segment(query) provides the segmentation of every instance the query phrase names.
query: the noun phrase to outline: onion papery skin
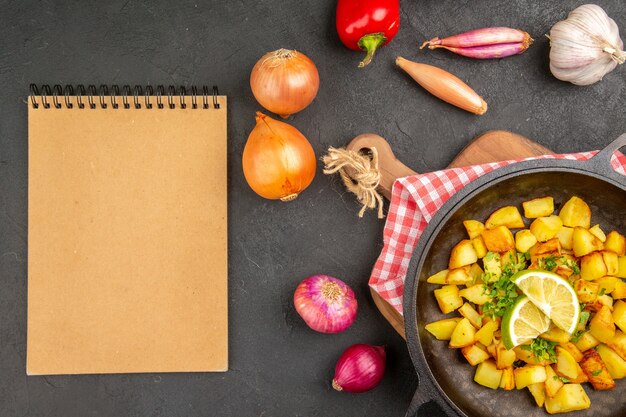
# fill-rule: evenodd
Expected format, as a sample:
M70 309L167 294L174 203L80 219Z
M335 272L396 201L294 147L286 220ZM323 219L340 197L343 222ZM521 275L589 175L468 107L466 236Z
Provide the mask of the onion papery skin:
M294 50L279 49L279 50L267 53L253 67L250 78L250 83L253 94L256 99L264 108L285 118L308 107L315 98L318 92L320 83L318 70L313 61L305 55Z
M326 275L314 275L302 281L295 290L294 297L294 305L296 310L310 328L321 333L339 333L351 326L356 316L358 304L352 289L340 279Z
M356 344L351 346L343 352L338 361L335 368L335 375L332 381L332 386L335 390L356 393L368 391L377 386L381 381L384 375L386 362L386 353L383 346L375 346L364 344Z
M311 145L304 135L294 127L290 125L271 118L258 111L256 117L256 125L250 134L244 148L242 159L243 172L246 180L252 189L261 196L268 199L279 199L283 201L290 201L294 199L306 188L310 185L315 175L317 163L314 151Z

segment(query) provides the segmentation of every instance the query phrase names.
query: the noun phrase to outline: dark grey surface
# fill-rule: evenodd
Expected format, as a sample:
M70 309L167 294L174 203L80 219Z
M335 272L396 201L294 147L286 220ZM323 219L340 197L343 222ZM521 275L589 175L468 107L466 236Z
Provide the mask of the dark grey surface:
M253 65L265 52L283 47L301 50L317 63L321 80L320 94L310 107L288 120L308 137L319 157L329 145L340 146L359 133L373 131L388 139L399 158L418 171L442 169L471 138L489 129L511 129L561 153L602 147L626 130L626 68L618 69L594 86L578 87L555 80L548 71L546 34L550 26L583 1L536 2L528 1L402 1L402 24L396 39L378 54L372 66L361 71L355 67L362 55L342 48L334 29L334 1L133 2L124 1L59 3L45 1L0 2L0 291L0 416L281 416L402 416L418 383L404 343L376 312L366 282L381 245L382 224L371 212L361 221L355 216L359 206L336 179L319 175L298 200L286 204L262 200L246 186L240 167L244 142L254 124L254 112L260 109L249 91L248 76ZM27 235L27 121L25 100L30 82L54 84L217 84L229 98L230 372L223 374L174 374L34 377L25 376ZM351 283L360 302L358 318L352 328L340 335L321 335L309 330L292 308L292 292L300 280L314 273L329 273ZM432 37L493 25L517 26L530 32L537 41L525 54L498 61L474 61L441 51L419 52L417 43ZM473 116L430 97L392 64L396 55L441 66L467 81L490 105L485 116ZM352 343L386 344L388 351L388 371L379 388L360 395L333 392L329 383L337 356ZM625 31L626 1L598 1ZM436 407L421 408L419 416L437 415Z

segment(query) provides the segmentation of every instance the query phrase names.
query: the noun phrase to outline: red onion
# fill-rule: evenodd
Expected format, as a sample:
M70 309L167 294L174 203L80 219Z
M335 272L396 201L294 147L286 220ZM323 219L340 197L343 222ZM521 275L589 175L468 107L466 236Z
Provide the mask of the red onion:
M326 275L314 275L302 281L295 290L294 297L294 303L296 310L310 328L322 333L338 333L350 327L356 317L357 303L354 293L350 287L339 279Z
M333 388L338 391L344 391L356 393L367 391L377 386L383 378L385 369L386 355L385 350L383 346L373 346L365 344L356 344L351 346L343 352L336 365L335 371L335 375L332 381Z

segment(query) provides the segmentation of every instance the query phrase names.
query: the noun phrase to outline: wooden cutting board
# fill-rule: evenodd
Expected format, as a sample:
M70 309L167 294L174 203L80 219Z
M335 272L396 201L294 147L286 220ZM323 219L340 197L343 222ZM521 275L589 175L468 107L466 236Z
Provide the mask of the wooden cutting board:
M496 130L484 133L473 140L461 151L448 167L459 167L512 159L517 159L552 153L550 150L523 136L508 131ZM388 142L383 138L374 134L357 135L346 148L358 152L372 148L376 148L379 158L379 169L381 173L381 179L378 191L386 198L390 200L394 179L417 174L396 158ZM401 336L405 338L403 317L386 301L374 290L370 288L373 299L380 312Z

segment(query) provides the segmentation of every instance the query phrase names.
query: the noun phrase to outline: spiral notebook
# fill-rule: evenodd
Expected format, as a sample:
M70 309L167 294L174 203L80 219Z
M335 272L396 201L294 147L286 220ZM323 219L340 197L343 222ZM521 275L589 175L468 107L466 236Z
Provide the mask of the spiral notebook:
M28 287L27 371L28 375L55 374L227 371L227 167L226 96L219 96L216 89L131 87L79 86L32 87L29 99Z

